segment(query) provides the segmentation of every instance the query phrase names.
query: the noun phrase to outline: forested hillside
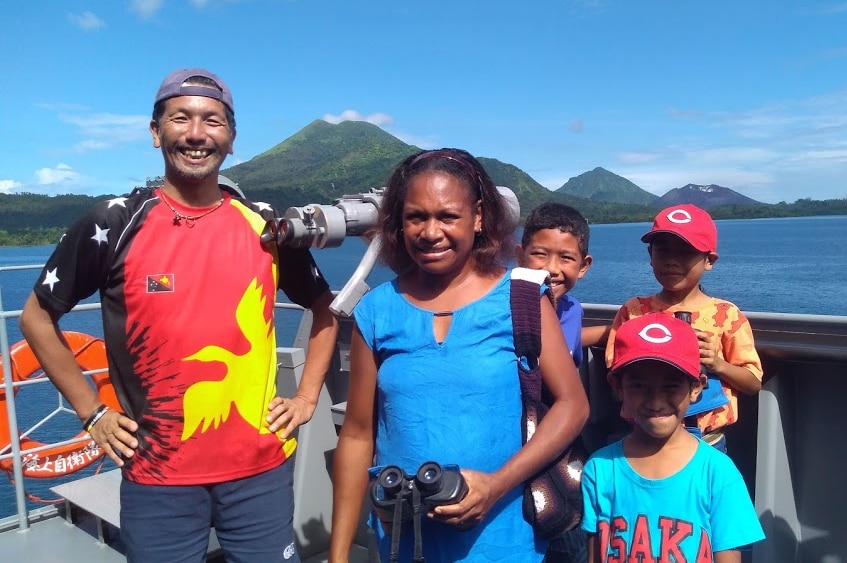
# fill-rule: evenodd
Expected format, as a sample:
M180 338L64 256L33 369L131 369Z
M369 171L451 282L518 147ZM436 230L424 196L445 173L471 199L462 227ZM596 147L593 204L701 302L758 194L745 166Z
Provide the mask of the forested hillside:
M291 206L330 202L341 195L361 192L384 185L395 165L420 148L405 143L374 125L362 122L345 122L335 125L317 119L297 133L247 162L222 170L222 174L235 181L250 199L269 203L281 212ZM658 197L643 190L628 180L598 167L571 180L553 193L516 166L479 155L479 160L496 184L513 189L520 200L522 216L539 203L550 200L560 201L578 208L591 223L643 222L652 220ZM109 195L96 196L76 195L45 196L26 194L0 194L0 245L54 244L63 231L96 202L113 197ZM749 203L710 207L708 199L696 203L706 206L715 219L777 217L815 215L847 215L847 199L822 201L805 199L792 203L769 204ZM698 197L709 197L709 190L698 189ZM711 192L726 197L723 188ZM750 202L749 197L737 201Z

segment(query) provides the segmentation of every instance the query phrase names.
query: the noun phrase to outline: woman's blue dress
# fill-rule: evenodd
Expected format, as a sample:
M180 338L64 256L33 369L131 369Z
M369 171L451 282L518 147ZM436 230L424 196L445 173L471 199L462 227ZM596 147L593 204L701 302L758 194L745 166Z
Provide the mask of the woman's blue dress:
M521 407L509 301L510 285L508 271L491 291L476 301L454 311L448 332L443 342L436 342L433 331L434 313L411 304L401 293L396 279L378 286L364 297L353 313L359 329L377 359L376 435L375 452L377 466L396 465L412 476L422 463L430 460L485 472L497 471L521 446L520 422ZM481 524L466 532L423 516L423 549L427 563L470 561L539 562L543 557L547 541L535 538L531 526L522 518L522 484L510 492L495 505ZM411 561L413 536L410 524L404 527L399 561ZM379 539L382 561L388 561L390 538L384 536L377 518L371 517Z

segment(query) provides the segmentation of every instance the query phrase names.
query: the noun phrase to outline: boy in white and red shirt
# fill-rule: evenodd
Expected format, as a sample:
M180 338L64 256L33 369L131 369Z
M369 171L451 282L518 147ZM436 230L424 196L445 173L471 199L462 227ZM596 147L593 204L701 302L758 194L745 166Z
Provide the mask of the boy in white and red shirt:
M612 364L616 331L624 321L652 312L671 314L690 311L692 325L697 332L700 345L700 360L715 387L705 394L700 404L693 402L685 425L696 435L701 435L706 442L726 452L726 444L723 428L738 420L737 392L754 395L760 390L763 373L760 359L754 345L752 330L748 320L734 303L705 294L700 284L703 274L711 270L717 260L717 227L707 212L693 205L683 204L664 209L657 214L652 229L640 239L648 244L648 252L654 275L662 287L655 295L630 298L617 313L607 342L606 355L607 367ZM714 394L719 383L725 398Z

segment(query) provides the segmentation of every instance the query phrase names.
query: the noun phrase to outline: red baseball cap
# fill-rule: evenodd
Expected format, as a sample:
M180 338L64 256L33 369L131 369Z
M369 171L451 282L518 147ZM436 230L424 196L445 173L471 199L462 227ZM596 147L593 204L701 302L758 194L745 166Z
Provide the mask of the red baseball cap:
M700 378L700 361L699 344L695 331L688 323L663 313L649 313L624 322L616 331L614 343L614 358L610 375L636 362L646 360L660 361L673 366L695 379Z
M666 208L659 212L656 216L651 230L641 237L642 242L649 243L656 234L663 233L669 233L679 236L698 251L716 253L717 249L717 230L714 222L708 212L696 206L689 204L683 204Z

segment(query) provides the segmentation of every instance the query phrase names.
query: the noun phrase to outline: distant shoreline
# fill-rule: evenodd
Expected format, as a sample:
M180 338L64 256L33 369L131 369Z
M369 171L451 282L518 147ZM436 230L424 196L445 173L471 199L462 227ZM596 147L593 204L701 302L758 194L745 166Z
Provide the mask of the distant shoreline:
M55 245L60 238L66 232L68 227L50 227L48 228L30 228L18 233L0 229L0 248L17 247L34 247ZM834 200L845 202L845 209L836 208L829 213L815 213L791 215L743 216L728 216L724 214L711 212L716 221L735 220L779 219L813 217L832 217L847 216L847 200ZM589 225L622 225L640 223L649 223L653 221L653 216L642 216L631 220L599 221L588 218Z
M55 245L71 225L65 226L27 227L17 230L6 228L0 228L0 248L11 247L46 246ZM709 211L716 221L727 220L782 219L805 217L832 217L847 216L847 200L825 200L820 202L815 201L812 203L840 202L842 205L833 205L824 213L773 214L767 213L728 213L720 208ZM598 218L587 217L589 225L622 225L636 223L650 223L653 219L653 215L642 213L634 216L613 218ZM3 206L0 200L0 225L6 225L3 221Z

